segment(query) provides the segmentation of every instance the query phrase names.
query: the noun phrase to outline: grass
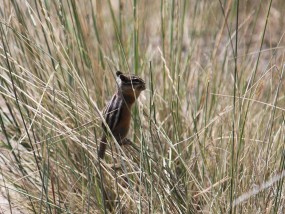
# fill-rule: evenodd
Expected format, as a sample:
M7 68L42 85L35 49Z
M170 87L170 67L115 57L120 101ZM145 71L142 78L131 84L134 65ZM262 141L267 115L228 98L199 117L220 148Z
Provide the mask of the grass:
M281 0L242 1L146 1L95 1L91 0L77 1L28 1L4 0L0 7L0 146L1 186L0 209L2 213L18 212L31 213L252 213L284 213L284 174L285 164L284 141L284 64L284 19L282 15L285 7ZM99 160L97 154L99 140L101 136L102 109L115 90L114 74L117 69L140 76L147 81L147 89L140 98L133 111L132 126L129 136L135 145L121 148L113 140L109 145L105 160ZM110 166L121 162L121 169L115 170Z

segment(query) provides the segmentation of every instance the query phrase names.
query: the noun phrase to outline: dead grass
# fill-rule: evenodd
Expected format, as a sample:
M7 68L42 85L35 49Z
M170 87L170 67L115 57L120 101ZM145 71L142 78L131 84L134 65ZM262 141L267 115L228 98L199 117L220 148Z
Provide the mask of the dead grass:
M1 186L7 209L14 212L22 204L21 210L26 213L100 213L105 212L124 213L284 213L284 208L284 95L284 12L285 6L281 0L272 1L226 1L225 6L219 1L109 1L9 1L5 0L0 7L0 121L1 127L0 140ZM106 159L102 162L97 158L97 148L101 133L101 115L100 111L115 90L114 73L117 69L142 76L149 85L134 109L130 137L135 142L135 146L120 148L114 141L109 146ZM113 170L111 166L118 161L122 165L120 170Z

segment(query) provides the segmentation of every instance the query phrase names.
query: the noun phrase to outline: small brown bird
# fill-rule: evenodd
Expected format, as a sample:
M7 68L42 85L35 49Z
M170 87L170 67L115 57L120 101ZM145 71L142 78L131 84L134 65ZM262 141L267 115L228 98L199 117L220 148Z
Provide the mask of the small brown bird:
M131 118L131 108L135 101L139 96L142 91L145 90L145 83L142 79L137 76L133 75L126 75L119 71L117 71L116 74L117 78L116 79L118 85L118 89L103 111L103 115L107 124L109 127L113 135L117 141L120 145L129 144L132 142L126 138L129 130ZM103 122L102 125L104 132L101 140L98 154L101 159L104 158L106 148L107 140L107 135L108 131Z

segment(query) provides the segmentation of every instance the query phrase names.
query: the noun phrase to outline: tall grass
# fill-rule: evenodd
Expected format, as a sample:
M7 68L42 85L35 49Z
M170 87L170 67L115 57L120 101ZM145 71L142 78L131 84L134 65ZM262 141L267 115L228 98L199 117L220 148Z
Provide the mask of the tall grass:
M28 1L4 0L0 7L0 122L1 126L0 141L0 183L1 187L0 212L49 213L249 213L284 213L284 172L285 167L284 144L284 65L284 5L281 0L241 1L162 1L137 0L129 1L96 1L92 0L76 1ZM101 126L102 118L101 110L116 89L114 74L116 70L139 75L147 81L147 89L140 98L133 111L132 126L129 138L135 143L131 146L121 147L110 139L105 160L98 160L98 145L102 132Z

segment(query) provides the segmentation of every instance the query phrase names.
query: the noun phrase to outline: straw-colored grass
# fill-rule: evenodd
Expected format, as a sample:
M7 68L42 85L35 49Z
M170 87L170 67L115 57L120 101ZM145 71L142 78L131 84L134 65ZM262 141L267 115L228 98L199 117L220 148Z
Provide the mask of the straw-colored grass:
M284 61L285 5L282 0L228 1L202 1L198 0L166 1L135 0L131 1L59 0L40 1L22 0L3 0L0 6L0 181L1 188L0 213L109 213L285 213L284 189L285 163L284 141L285 137ZM116 89L114 74L116 70L139 75L147 82L147 90L143 92L133 111L132 126L129 136L135 145L120 148L111 138L104 161L98 159L97 152L102 130L102 117L101 110ZM119 163L121 168L114 170L113 166Z

